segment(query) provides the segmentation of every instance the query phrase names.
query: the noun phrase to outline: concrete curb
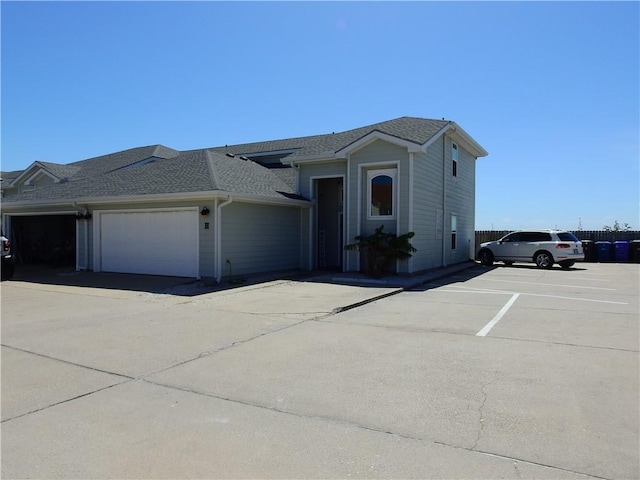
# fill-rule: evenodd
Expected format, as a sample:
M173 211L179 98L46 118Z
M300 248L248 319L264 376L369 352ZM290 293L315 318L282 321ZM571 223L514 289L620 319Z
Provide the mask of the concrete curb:
M403 288L398 288L393 291L378 295L365 300L344 306L335 308L331 311L331 315L336 314L362 306L375 301L401 293L406 290Z
M396 295L403 292L417 288L429 282L441 279L462 271L468 270L474 267L478 266L478 263L469 261L470 262L443 268L426 275L421 276L413 282L403 287L396 287L393 291L380 294L358 302L341 307L334 308L331 313L332 315L363 306L381 299Z

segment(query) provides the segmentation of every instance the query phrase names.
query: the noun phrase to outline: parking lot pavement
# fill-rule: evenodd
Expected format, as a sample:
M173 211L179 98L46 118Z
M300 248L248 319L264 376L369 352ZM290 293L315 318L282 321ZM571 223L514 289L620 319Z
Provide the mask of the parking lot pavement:
M638 265L580 264L574 270L490 267L479 267L336 314L334 308L396 291L386 288L311 282L274 282L188 298L162 294L90 295L76 287L54 291L5 282L2 288L2 478L626 478L639 478Z

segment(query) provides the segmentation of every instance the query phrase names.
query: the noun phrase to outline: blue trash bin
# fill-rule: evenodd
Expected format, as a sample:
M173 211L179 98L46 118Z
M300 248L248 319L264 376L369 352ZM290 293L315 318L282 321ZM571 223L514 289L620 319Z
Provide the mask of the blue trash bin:
M612 257L613 245L610 241L597 241L596 244L596 260L599 262L608 262L612 261Z
M629 259L629 241L614 241L614 257L616 262L627 262Z

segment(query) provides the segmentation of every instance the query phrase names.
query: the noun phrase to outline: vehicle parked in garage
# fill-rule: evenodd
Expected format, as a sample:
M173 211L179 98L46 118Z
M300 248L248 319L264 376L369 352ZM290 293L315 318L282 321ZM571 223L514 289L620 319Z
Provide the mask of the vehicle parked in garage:
M13 276L15 268L11 251L11 246L9 241L5 236L0 236L1 248L1 280L8 280Z
M551 268L556 262L563 268L570 268L575 262L584 260L584 254L581 241L570 232L558 230L528 230L511 232L497 241L482 243L479 248L477 257L483 265L490 266L496 261L503 261L508 267L515 262L535 263L540 268Z

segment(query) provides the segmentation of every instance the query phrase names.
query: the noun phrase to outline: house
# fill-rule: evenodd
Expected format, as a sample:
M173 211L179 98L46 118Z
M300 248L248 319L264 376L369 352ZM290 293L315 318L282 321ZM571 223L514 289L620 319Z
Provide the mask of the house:
M358 235L370 233L381 224L394 233L416 232L412 242L418 250L411 259L397 263L395 272L409 274L470 259L474 254L475 190L475 161L488 153L453 121L403 117L343 132L179 152L161 145L135 148L64 165L37 161L23 171L3 173L1 210L3 231L11 236L19 263L68 260L81 270L170 275L210 279L270 271L328 269L357 272L362 268L360 253L342 248Z

